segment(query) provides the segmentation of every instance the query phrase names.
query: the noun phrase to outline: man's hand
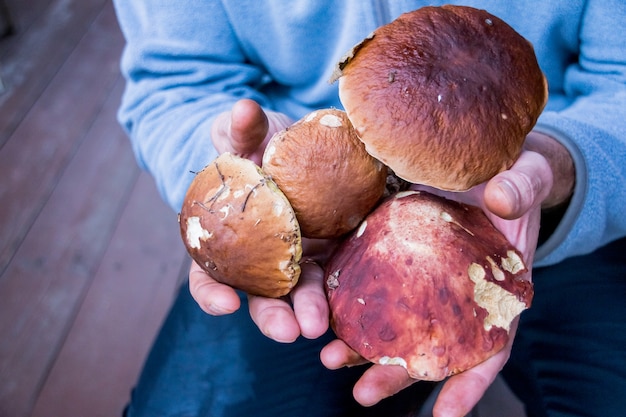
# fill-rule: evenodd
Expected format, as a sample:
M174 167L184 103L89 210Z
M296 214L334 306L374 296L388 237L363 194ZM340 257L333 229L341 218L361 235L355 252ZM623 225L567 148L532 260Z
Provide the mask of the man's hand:
M499 230L523 253L528 267L532 265L537 240L542 203L557 204L569 197L574 183L573 163L566 150L553 139L537 134L530 134L527 141L527 148L511 169L499 174L488 182L463 193L443 193L429 188L431 192L481 207ZM250 314L261 331L270 338L283 342L292 342L300 335L310 338L320 337L328 328L328 307L323 288L323 269L314 262L306 260L302 263L300 282L288 296L282 299L270 299L253 296L249 298ZM213 140L219 153L227 151L249 158L260 164L265 146L274 133L292 123L284 115L274 114L269 117L255 102L243 100L236 104L232 111L218 117L213 127ZM440 393L434 408L434 416L461 416L467 414L477 403L508 359L516 328L514 321L509 342L503 350L488 360L467 371L449 378ZM354 387L354 396L362 405L372 405L416 382L408 377L406 370L398 366L371 365ZM193 297L207 313L215 315L231 313L240 307L239 297L233 289L214 280L194 263L190 271L190 286ZM365 363L363 359L340 340L334 340L321 351L321 361L330 369ZM304 253L318 253L316 260L323 262L332 249L332 243L308 241Z
M532 151L525 150L511 169L499 174L489 181L465 193L446 193L431 189L427 190L443 196L481 207L495 225L523 254L529 270L532 264L538 236L541 206L545 200L557 205L567 199L571 193L574 181L573 165L567 151L552 138L532 136ZM509 342L504 349L486 361L469 370L448 379L438 397L433 412L435 416L462 416L467 414L478 402L504 365L509 357L517 325L515 320L511 329ZM363 375L354 387L353 393L356 400L363 405L373 405L416 382L410 378L404 368L397 366L372 365ZM363 359L340 340L334 340L321 351L321 359L325 366L332 369L364 363Z
M279 342L292 342L300 335L310 338L320 337L328 328L328 306L323 290L323 270L312 259L322 260L328 253L329 243L325 241L304 241L305 261L302 262L302 272L297 286L285 299L271 299L255 296L249 296L249 307L251 316L262 332L269 337ZM291 120L283 114L264 111L255 101L244 99L236 103L230 112L223 113L216 118L212 127L212 140L219 153L229 152L252 160L260 166L266 145L274 134L292 124ZM240 299L237 293L232 287L219 283L193 262L190 269L189 280L191 294L202 309L209 314L214 315L230 314L240 308Z
M316 263L307 257L301 264L302 271L297 285L288 296L278 299L274 299L249 295L249 311L252 318L263 334L276 341L286 343L295 341L300 335L312 339L319 337L325 333L329 325L328 320L329 314L328 305L323 289L323 269ZM240 307L240 300L238 295L232 287L219 283L212 278L194 262L192 262L189 277L191 294L201 308L210 315L218 315L231 314Z
M230 152L236 155L253 160L256 164L261 164L263 153L267 143L275 133L292 124L290 119L282 114L270 112L266 113L257 102L247 99L242 99L235 104L231 111L218 115L213 123L211 132L213 144L219 153ZM212 315L220 315L232 313L240 307L240 300L238 294L230 287L215 281L193 261L190 269L189 278L190 290L193 297L204 311Z

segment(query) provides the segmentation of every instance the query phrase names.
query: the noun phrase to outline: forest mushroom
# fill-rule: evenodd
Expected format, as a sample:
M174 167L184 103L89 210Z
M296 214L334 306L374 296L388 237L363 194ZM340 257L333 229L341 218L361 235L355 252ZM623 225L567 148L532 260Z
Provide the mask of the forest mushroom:
M331 109L312 112L288 128L274 135L266 147L261 168L251 161L226 153L221 155L195 176L187 191L179 217L182 238L191 257L216 280L252 294L270 297L280 297L287 294L297 283L300 272L299 261L302 255L302 236L313 238L334 238L352 231L382 198L386 190L387 167L367 153L343 111Z
M303 236L310 238L336 238L354 229L381 199L385 191L387 167L367 153L363 144L358 138L345 112L335 109L322 109L308 114L291 126L273 136L266 148L263 159L262 169L278 186L287 197L296 214Z
M187 191L179 217L181 236L191 257L214 279L251 294L273 297L279 297L288 293L297 283L300 273L299 263L302 253L301 233L294 212L285 196L271 179L253 162L225 152L196 175Z
M365 143L368 152L391 168L398 176L410 182L452 191L463 191L487 180L499 172L509 168L519 156L526 134L532 129L547 100L547 82L537 62L532 45L505 22L483 10L460 6L423 7L402 15L390 24L380 27L354 48L339 62L332 80L338 79L340 99L361 140Z
M529 307L533 294L532 284L526 278L527 269L520 254L490 222L480 209L424 192L408 191L399 193L387 200L365 219L361 225L335 252L326 267L326 287L331 313L331 324L338 337L366 359L385 365L402 365L414 379L437 381L475 366L502 349L507 342L511 323L523 310Z

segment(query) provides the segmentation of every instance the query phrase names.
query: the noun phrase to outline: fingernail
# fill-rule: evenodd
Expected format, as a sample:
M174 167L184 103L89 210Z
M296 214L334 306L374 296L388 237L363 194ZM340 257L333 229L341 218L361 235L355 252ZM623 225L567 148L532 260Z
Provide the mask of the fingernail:
M207 311L209 314L217 316L222 315L228 314L232 312L228 309L224 308L223 307L213 303L212 303L207 306Z
M503 179L498 182L497 186L498 186L507 202L515 213L519 208L519 199L518 192L516 188L508 179Z

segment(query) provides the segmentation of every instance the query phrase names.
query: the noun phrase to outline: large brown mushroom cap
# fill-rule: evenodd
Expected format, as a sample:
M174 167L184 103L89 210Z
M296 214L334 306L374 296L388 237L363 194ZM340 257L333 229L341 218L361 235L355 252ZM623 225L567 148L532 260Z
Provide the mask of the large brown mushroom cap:
M527 270L520 254L491 223L479 208L462 204L426 193L402 192L387 200L365 219L361 226L336 250L326 267L326 287L331 313L331 324L338 337L365 358L375 363L405 366L411 378L436 381L471 368L501 350L508 341L510 323L530 304L533 294L532 284L525 279Z
M302 252L301 236L298 223L289 202L273 181L264 174L258 166L249 160L225 152L196 175L187 192L179 217L181 234L187 250L194 260L216 280L249 293L269 297L279 297L288 293L297 282L300 274L299 262Z
M288 128L274 135L266 147L262 167L263 171L272 178L287 197L296 214L303 236L311 238L335 238L353 230L380 200L384 193L387 175L387 167L367 153L363 144L358 138L344 111L333 109L321 109L307 115Z
M369 152L387 165L400 177L410 182L428 185L445 190L462 191L487 180L499 172L510 167L519 155L526 135L533 127L547 100L547 84L537 62L532 45L505 22L485 11L463 6L425 7L403 15L391 23L381 27L351 51L339 65L334 78L339 78L339 95L349 117Z

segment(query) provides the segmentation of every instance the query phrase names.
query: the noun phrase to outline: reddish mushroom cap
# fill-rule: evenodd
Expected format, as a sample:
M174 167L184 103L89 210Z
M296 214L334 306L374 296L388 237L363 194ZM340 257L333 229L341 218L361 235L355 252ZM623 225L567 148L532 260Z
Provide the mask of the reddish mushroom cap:
M386 201L364 220L362 224L335 252L326 267L326 287L331 313L331 324L338 337L366 359L379 364L392 364L404 366L412 378L437 381L475 366L501 350L507 342L510 323L530 304L533 294L532 284L526 280L526 269L521 255L490 222L479 208L462 204L423 192L403 192Z

